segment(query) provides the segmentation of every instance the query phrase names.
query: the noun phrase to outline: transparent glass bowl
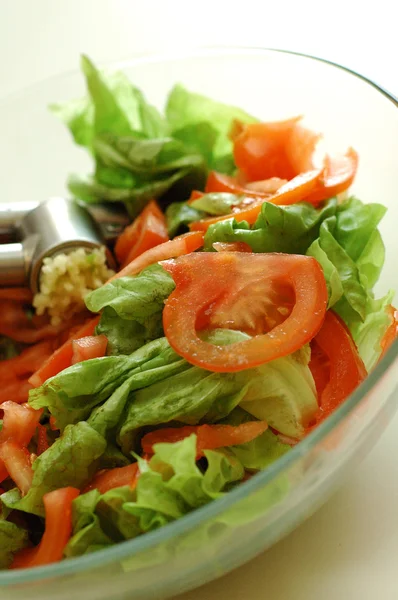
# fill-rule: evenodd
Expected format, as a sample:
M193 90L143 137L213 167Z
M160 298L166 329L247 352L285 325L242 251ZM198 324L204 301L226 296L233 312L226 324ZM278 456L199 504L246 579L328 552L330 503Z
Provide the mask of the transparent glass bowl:
M307 438L267 470L257 475L221 499L162 529L106 550L46 567L0 573L0 599L67 600L74 596L90 600L143 600L170 596L207 582L242 564L273 544L314 512L329 496L343 478L367 453L390 420L398 401L398 347L396 343L367 379L337 412ZM386 265L377 289L380 294L391 288L398 289L398 271L394 262L398 254L398 237L395 230L398 218L396 158L398 154L398 101L377 86L344 68L313 58L285 52L254 49L205 49L187 55L142 58L113 66L125 69L135 84L142 88L152 102L161 107L173 83L181 82L191 89L239 106L267 121L303 113L314 126L325 132L330 145L343 150L350 144L360 153L360 167L353 191L364 201L379 201L388 206L388 214L381 227L387 250ZM65 180L68 173L90 169L89 159L72 142L68 134L46 108L49 103L73 98L84 93L83 82L78 72L50 79L3 101L0 107L0 163L2 167L2 201L42 200L49 196L66 193Z

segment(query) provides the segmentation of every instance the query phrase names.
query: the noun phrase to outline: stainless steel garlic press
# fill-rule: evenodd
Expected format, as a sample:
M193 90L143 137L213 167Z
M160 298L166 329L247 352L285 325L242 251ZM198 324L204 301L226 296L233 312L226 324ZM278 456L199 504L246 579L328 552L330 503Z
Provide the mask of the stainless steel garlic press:
M39 292L40 273L44 258L54 256L60 253L67 253L78 248L94 249L106 245L108 266L115 269L115 262L110 248L118 235L129 222L127 213L122 205L100 204L83 205L77 201L58 197L53 197L42 203L25 202L21 203L0 203L0 255L0 286L15 286L26 285L30 287L33 293Z

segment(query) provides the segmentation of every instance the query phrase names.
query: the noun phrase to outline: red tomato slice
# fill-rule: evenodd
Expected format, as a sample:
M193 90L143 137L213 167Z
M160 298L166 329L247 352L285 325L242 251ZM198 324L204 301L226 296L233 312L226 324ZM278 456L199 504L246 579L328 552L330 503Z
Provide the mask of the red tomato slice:
M248 181L256 181L273 177L278 177L284 179L291 179L301 172L294 169L287 155L286 149L289 143L292 132L301 117L297 117L281 122L259 123L245 124L240 133L234 138L234 157L237 167L242 170Z
M19 303L13 300L0 300L0 334L9 337L15 341L27 344L34 344L42 340L56 337L63 331L71 327L81 316L77 315L70 320L61 322L57 327L49 324L47 317L37 317L37 315L30 319L24 309L22 301Z
M26 404L21 405L11 401L2 402L1 408L4 412L3 421L3 426L0 432L0 443L7 441L12 441L21 446L27 446L35 432L42 414L43 410L36 410Z
M9 476L8 472L5 465L1 459L0 460L0 483L1 483L6 480Z
M387 308L387 312L391 320L391 325L390 325L381 341L382 353L380 359L385 355L389 348L398 337L398 311L391 305Z
M8 380L13 381L17 378L25 377L35 372L52 353L54 349L54 340L45 340L25 349L16 357L6 360L0 362L0 379L3 383Z
M247 243L243 242L213 242L213 248L218 252L227 252L225 251L234 252L252 252L251 247Z
M165 242L169 239L167 229L165 217L156 202L151 200L131 225L125 228L115 244L115 254L120 263L124 266L144 252L157 245Z
M316 386L317 396L320 399L330 379L330 362L326 354L320 348L315 339L311 343L311 357L309 365Z
M327 302L327 290L323 273L317 261L311 257L279 254L254 254L233 252L211 253L202 252L161 263L163 267L171 274L176 284L176 288L166 302L163 314L164 331L172 348L192 364L215 372L230 372L248 369L294 352L312 339L320 329L325 315ZM251 339L227 346L216 346L199 338L197 328L220 327L260 332ZM269 331L269 316L277 324Z
M29 392L32 388L32 385L27 380L23 380L16 378L8 381L0 388L0 406L7 401L11 401L17 403L26 403L28 400Z
M10 568L26 568L45 565L60 561L62 558L64 549L70 538L72 531L72 502L80 493L78 489L71 487L64 487L48 493L43 496L43 500L45 511L45 530L41 540L38 546L34 548L24 549L16 554Z
M330 377L326 385L322 385L323 389L319 398L320 407L315 420L315 426L322 421L345 401L349 396L368 375L350 334L345 325L337 315L329 310L326 315L323 325L314 339L320 350L326 357L329 362Z
M108 340L105 335L100 335L96 336L86 336L72 341L73 352L71 364L75 364L86 360L105 356Z
M39 423L37 426L37 448L36 453L38 456L45 452L49 447L49 444L48 440L46 427Z
M93 335L95 329L98 324L100 317L98 316L87 322L74 333L71 338L66 341L61 347L57 349L29 379L30 384L34 387L38 387L44 383L49 378L54 376L72 364L73 352L73 340Z
M101 494L103 494L111 489L124 486L130 486L131 488L135 488L139 475L139 470L138 463L134 463L127 466L98 472L88 486L84 489L84 493L96 488Z
M111 281L121 277L134 275L139 273L148 266L160 261L176 257L193 252L203 246L203 242L204 236L202 232L191 232L175 238L151 249L145 252L108 280Z
M13 300L29 304L33 301L33 294L29 288L0 288L0 299Z
M30 455L27 449L12 441L7 441L0 444L0 458L4 464L9 475L19 489L22 495L25 495L30 489L33 477L33 472L31 464Z
M247 208L241 209L237 209L232 213L225 215L203 219L190 224L190 229L194 231L207 231L210 225L227 219L234 218L237 222L246 221L250 224L254 224L260 214L262 205L264 201L271 202L278 205L287 205L294 204L307 198L309 194L318 188L318 183L323 171L318 170L312 170L301 174L289 181L284 185L282 185L274 195L267 195L266 200L262 199L252 203ZM253 193L258 197L259 193Z
M220 425L211 425L189 426L174 428L166 428L151 432L143 436L141 443L144 452L148 454L153 454L153 446L158 443L173 443L184 439L193 433L197 435L197 457L203 456L203 450L208 450L243 444L251 441L263 433L268 428L268 424L264 421L254 421L241 424L240 426Z

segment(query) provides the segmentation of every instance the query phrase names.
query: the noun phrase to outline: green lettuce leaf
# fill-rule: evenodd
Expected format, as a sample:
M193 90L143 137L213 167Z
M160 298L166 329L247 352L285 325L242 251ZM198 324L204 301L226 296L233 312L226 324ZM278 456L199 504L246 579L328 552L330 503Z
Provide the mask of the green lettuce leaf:
M127 512L124 508L125 503L134 501L136 493L126 486L110 490L101 496L97 504L96 509L102 528L113 540L120 541L134 538L141 533L137 519L131 513Z
M86 202L124 202L132 218L136 216L151 198L159 198L172 188L177 195L179 187L174 185L181 180L188 181L193 171L201 186L206 174L206 157L202 153L204 149L204 131L200 131L200 143L186 145L182 134L179 139L171 137L169 125L164 117L146 100L141 91L134 87L122 72L108 73L99 71L87 57L82 56L81 67L86 80L88 97L52 107L52 111L68 126L76 143L86 147L95 160L95 171L93 177L70 176L67 187L74 196Z
M320 227L323 221L336 213L337 201L331 198L320 211L307 203L300 203L288 206L279 206L266 202L262 205L261 212L255 224L251 227L244 221L238 223L232 218L211 225L205 235L204 250L211 250L214 242L245 242L252 248L253 252L277 252L305 254L311 243L318 238Z
M163 336L162 315L164 303L175 287L173 279L159 264L148 267L137 276L119 278L99 288L87 296L85 300L87 308L93 312L102 312L101 319L96 332L104 334L108 337L108 354L129 354L150 341Z
M239 482L243 478L244 472L243 468L237 460L221 452L211 451L205 452L208 465L204 473L199 468L196 464L196 436L192 435L179 442L172 444L158 444L154 446L155 454L147 466L143 463L140 469L144 469L139 478L136 489L136 500L132 502L126 502L122 507L137 518L140 529L144 532L152 530L164 525L223 495L230 485Z
M182 233L187 231L187 225L204 217L205 213L194 208L185 202L172 202L167 208L165 212L168 232L170 237L174 237L178 233Z
M117 136L112 133L105 133L94 139L93 147L96 155L103 165L110 167L122 168L137 174L150 176L172 172L178 169L184 169L194 167L200 167L203 163L203 157L199 154L189 153L183 143L172 138L138 139L126 136Z
M281 442L278 437L268 428L264 433L249 442L235 446L228 447L228 451L232 453L241 463L246 470L263 470L290 450L290 446ZM236 426L249 421L253 421L253 416L239 406L238 405L221 423L223 424Z
M295 438L302 437L305 425L312 418L318 407L315 386L310 370L306 362L291 355L276 360L254 369L232 373L213 373L196 367L190 366L185 370L162 381L138 390L134 395L134 399L126 408L118 439L124 451L129 451L134 445L137 433L141 428L172 422L177 422L192 425L202 422L210 423L222 420L239 404L257 418L265 420L278 431ZM206 337L210 343L225 345L249 338L246 334L237 331L225 330L215 330Z
M209 215L225 215L231 213L232 206L237 206L245 200L245 196L229 193L215 192L205 194L191 203L190 206L198 210L203 211Z
M7 507L44 517L43 495L55 489L68 486L80 488L89 481L96 469L96 461L106 449L106 440L86 423L83 421L73 426L68 426L60 437L42 454L34 461L33 466L34 475L31 487L26 495L11 505L8 498Z
M0 569L7 569L11 563L16 552L26 547L29 543L28 532L24 529L11 522L1 519L0 520Z
M180 180L182 180L187 175L188 171L183 169L159 179L145 180L139 182L135 179L131 179L131 187L120 187L120 170L110 169L108 172L108 183L105 185L99 182L94 178L90 176L83 177L75 175L71 175L68 179L68 188L72 195L88 203L97 203L102 201L113 202L123 202L132 219L142 210L149 200L162 196Z
M173 132L179 132L188 127L192 127L192 140L196 138L198 127L210 126L217 134L217 138L213 142L212 156L209 163L209 167L231 173L235 168L232 153L232 143L228 136L232 124L235 119L247 123L256 122L256 119L237 107L229 106L198 94L189 91L179 84L170 91L166 106L166 116ZM189 142L188 136L185 134L185 141Z
M44 383L41 387L31 390L29 398L30 405L34 408L47 408L55 418L58 426L62 431L66 425L75 423L89 417L93 408L104 403L108 398L113 406L114 392L123 395L119 389L125 382L128 390L139 389L186 368L187 363L171 349L165 338L161 338L147 344L128 356L111 356L83 361L66 369Z
M350 322L350 329L360 355L369 373L376 365L382 353L382 349L380 343L391 323L391 320L386 310L393 300L395 292L391 291L383 297L377 300L369 297L366 306L366 315L365 320L355 319Z
M133 133L148 137L156 137L168 134L168 125L155 108L148 103L140 90L134 87L126 76L121 72L106 73L98 70L86 55L81 57L81 67L86 80L89 95L85 98L70 101L60 105L51 105L51 110L57 116L69 127L77 144L90 147L95 134L111 132L120 135L127 135Z
M101 494L96 490L92 490L77 497L72 504L72 527L73 525L72 535L64 551L64 555L66 558L87 554L97 550L102 549L114 543L114 541L105 534L101 527L98 515L94 512Z

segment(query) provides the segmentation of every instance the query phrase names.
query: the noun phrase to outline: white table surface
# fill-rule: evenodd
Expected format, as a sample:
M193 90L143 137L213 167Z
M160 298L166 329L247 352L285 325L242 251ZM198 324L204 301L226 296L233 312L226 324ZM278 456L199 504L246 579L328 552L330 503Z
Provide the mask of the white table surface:
M123 59L133 55L173 48L183 49L195 45L229 45L277 47L302 51L342 63L375 79L391 91L398 95L396 23L393 0L379 0L365 7L366 3L349 0L324 3L318 1L274 2L245 0L233 8L233 3L216 0L196 2L184 0L0 0L0 97L41 79L77 67L80 52L86 52L99 62ZM248 564L228 576L182 596L179 600L256 600L272 598L278 600L375 600L397 600L398 594L398 418L394 419L375 448L357 471L319 512L284 540Z

